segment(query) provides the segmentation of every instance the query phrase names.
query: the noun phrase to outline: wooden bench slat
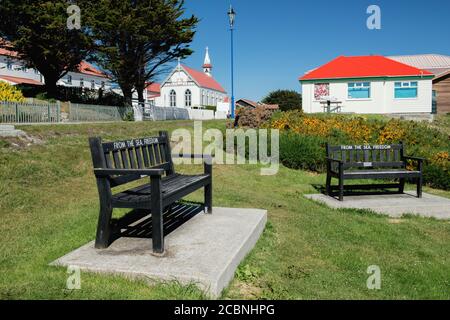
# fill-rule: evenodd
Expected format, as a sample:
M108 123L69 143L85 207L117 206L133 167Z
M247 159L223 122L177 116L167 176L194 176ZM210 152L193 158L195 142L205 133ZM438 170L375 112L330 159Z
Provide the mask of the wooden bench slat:
M114 165L116 169L120 169L122 168L121 164L121 160L119 151L112 151L114 163Z

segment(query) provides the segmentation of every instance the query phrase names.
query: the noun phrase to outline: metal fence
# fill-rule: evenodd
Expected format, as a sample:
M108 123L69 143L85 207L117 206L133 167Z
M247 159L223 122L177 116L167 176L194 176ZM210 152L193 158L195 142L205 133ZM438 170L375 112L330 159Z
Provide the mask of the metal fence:
M133 109L132 108L113 106L88 105L84 104L75 104L71 103L69 106L69 121L74 122L85 122L108 121L120 121L125 119L129 114L132 116Z
M56 123L60 121L60 104L45 104L47 105L39 104L19 103L15 102L0 102L0 123Z
M144 120L162 121L167 120L189 120L189 114L188 109L184 108L164 107L158 107L150 105L146 105L143 109L143 114Z

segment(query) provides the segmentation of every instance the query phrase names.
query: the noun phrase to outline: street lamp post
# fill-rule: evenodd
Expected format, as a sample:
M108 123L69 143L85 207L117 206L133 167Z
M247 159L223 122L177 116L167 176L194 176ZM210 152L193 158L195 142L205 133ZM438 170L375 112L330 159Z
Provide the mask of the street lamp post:
M230 8L227 14L228 14L230 24L231 42L231 85L232 89L231 106L231 118L234 119L235 117L235 107L234 86L234 43L233 45L234 40L233 35L234 27L234 23L236 14L234 10L230 4Z

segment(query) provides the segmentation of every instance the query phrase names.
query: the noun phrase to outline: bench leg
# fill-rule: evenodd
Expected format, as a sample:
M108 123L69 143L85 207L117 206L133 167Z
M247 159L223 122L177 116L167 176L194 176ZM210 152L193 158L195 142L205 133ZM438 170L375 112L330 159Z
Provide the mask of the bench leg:
M339 180L339 201L343 201L344 199L344 179L341 177Z
M95 244L95 248L99 249L103 249L108 248L110 244L111 233L112 225L111 227L112 208L105 206L101 206L100 211L97 229L96 239Z
M401 178L403 179L400 179L399 189L399 193L403 194L404 192L405 183L405 179Z
M326 194L329 196L331 196L331 179L332 179L331 175L327 173L326 184Z
M204 195L205 209L207 214L212 214L212 183L209 184L205 186Z
M161 181L160 177L151 177L151 204L152 226L152 241L153 253L160 255L164 254L164 241L163 218L162 196L161 191Z
M422 198L422 176L418 177L420 178L417 178L417 196L418 198Z

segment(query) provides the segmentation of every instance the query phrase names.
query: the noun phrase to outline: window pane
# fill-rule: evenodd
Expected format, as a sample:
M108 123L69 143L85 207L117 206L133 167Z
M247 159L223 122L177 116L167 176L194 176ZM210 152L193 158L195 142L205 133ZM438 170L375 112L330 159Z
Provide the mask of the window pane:
M369 82L365 82L363 83L349 83L348 86L348 98L351 99L366 99L370 98L370 84Z
M410 85L412 87L418 87L418 82L411 82Z
M352 99L366 99L370 98L370 89L368 88L357 88L353 89L349 89L349 98Z
M395 87L397 88L401 88L401 82L395 82Z
M416 88L399 88L395 89L395 98L400 98L398 99L405 98L417 98L418 93L418 89Z

